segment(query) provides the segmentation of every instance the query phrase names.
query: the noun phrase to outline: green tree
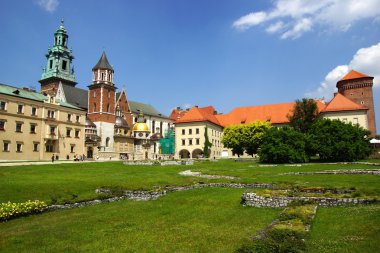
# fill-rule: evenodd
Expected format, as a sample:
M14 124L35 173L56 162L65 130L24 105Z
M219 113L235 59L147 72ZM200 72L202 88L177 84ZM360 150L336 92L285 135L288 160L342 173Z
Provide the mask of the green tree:
M260 161L267 163L299 163L308 162L309 158L305 150L305 135L289 127L285 127L281 128L272 128L267 131L262 141L262 144L259 151Z
M233 155L237 154L239 158L244 152L244 148L243 143L244 139L243 134L243 125L232 125L225 128L224 131L222 139L222 144L223 142L224 147L232 149L232 151Z
M246 125L242 125L242 144L244 149L247 153L247 154L252 156L258 152L258 149L261 145L265 134L271 127L271 122L266 122L256 121L254 122Z
M203 150L204 156L208 158L210 155L210 148L212 147L212 143L209 141L208 134L208 128L206 125L205 130L205 135L204 133L205 140Z
M335 162L342 161L353 161L366 158L370 155L371 151L369 143L369 138L370 132L357 125L348 124L338 120L320 119L315 122L311 128L308 139L310 143L310 148L315 154L319 154L320 159L323 161Z
M291 126L298 131L302 132L303 133L307 133L318 116L318 107L316 101L312 99L304 98L301 100L296 100L295 105L292 111L292 113L288 115L288 118L290 122L290 126Z

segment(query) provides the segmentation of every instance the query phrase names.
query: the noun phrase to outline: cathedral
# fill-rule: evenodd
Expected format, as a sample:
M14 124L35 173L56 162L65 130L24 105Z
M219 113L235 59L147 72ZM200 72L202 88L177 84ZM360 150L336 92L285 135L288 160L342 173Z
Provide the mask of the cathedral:
M128 160L157 159L162 153L159 145L159 141L168 129L173 128L173 121L148 104L133 101L129 100L124 87L119 93L114 82L114 69L108 60L104 50L99 60L92 69L92 80L87 89L77 88L72 63L74 58L73 53L68 47L69 36L62 20L60 25L54 34L54 44L46 54L47 62L40 81L41 87L41 92L64 102L74 105L87 111L85 131L85 154L87 158L100 159L124 159Z

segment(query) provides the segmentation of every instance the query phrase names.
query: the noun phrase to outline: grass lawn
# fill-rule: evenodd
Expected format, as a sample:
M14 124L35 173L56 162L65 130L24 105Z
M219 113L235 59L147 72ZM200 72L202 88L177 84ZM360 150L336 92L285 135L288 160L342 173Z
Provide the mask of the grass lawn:
M0 252L232 252L257 232L263 229L275 219L281 210L241 207L240 198L245 189L208 188L202 189L171 193L155 201L123 201L68 210L56 211L12 220L8 222L0 223ZM363 196L380 197L380 176L368 175L279 175L286 172L305 172L346 169L375 169L380 167L358 164L310 164L299 167L292 167L283 165L274 167L261 167L255 162L235 162L231 160L223 160L216 162L200 162L190 166L125 166L121 162L79 163L5 167L0 167L0 202L20 202L37 199L52 203L74 202L98 198L95 189L102 187L129 189L153 189L153 186L176 186L213 182L272 183L285 186L356 188ZM313 224L308 245L310 252L379 252L380 244L379 235L380 205L367 206L319 209ZM222 179L209 179L194 177L185 177L177 174L181 171L189 169L207 174L216 174L240 177L234 180ZM321 246L321 242L326 243L326 247Z
M232 252L236 249L255 232L263 229L279 214L280 210L248 208L240 205L240 197L244 190L238 189L209 188L182 192L176 192L154 201L124 201L76 209L57 211L13 220L0 225L0 248L2 252L144 252Z

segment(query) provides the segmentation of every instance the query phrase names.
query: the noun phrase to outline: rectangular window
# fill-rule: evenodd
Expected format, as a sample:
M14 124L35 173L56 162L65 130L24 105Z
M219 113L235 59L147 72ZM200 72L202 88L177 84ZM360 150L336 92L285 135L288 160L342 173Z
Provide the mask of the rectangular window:
M22 152L22 143L16 143L16 152Z
M73 115L69 114L67 116L67 121L71 122L72 118L72 116Z
M75 130L75 138L79 138L80 130Z
M33 142L33 150L34 152L38 152L39 147L39 143L35 142L34 144Z
M17 113L23 113L23 105L19 104L18 106Z
M32 107L31 111L31 115L33 116L37 116L37 108L36 107Z
M50 60L49 63L49 69L52 69L53 67L53 60Z
M3 144L3 151L8 152L9 152L10 142L8 141L4 141Z
M70 153L74 153L75 145L73 144L71 144L70 149Z
M22 132L22 123L16 122L16 132Z
M62 63L62 70L66 70L67 68L67 61L63 60Z
M353 124L359 124L358 118L353 118Z
M55 118L55 111L49 110L48 111L47 117L52 119Z
M193 134L192 133L192 129L189 129L189 135Z
M5 120L0 120L0 130L4 131L5 129Z
M199 128L196 128L196 134L197 134L201 133L199 132Z
M71 137L71 129L69 128L67 128L66 133L66 137Z
M30 124L30 133L31 133L35 134L36 132L36 124Z
M0 110L5 111L6 109L6 102L4 101L0 101Z
M182 146L185 146L185 141L186 140L182 139Z
M50 129L50 135L55 135L55 131L56 127L55 126L51 126Z
M53 152L54 148L53 144L49 143L47 143L45 147L46 148L46 152Z
M196 139L196 145L199 145L200 143L200 139Z
M185 135L185 129L182 129L182 135Z
M76 117L76 122L79 123L80 123L80 116L78 114Z
M190 145L194 144L192 143L192 139L189 139L189 145Z

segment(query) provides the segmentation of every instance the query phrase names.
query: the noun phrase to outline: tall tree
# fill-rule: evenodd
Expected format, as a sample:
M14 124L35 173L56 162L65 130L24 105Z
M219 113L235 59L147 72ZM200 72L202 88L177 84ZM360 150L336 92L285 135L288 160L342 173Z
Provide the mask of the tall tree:
M232 149L232 151L233 155L237 154L239 158L241 154L242 156L244 152L243 126L241 125L232 125L225 128L223 133L222 142L225 148L226 147Z
M258 152L258 149L261 145L265 134L271 127L271 122L266 122L256 121L254 122L246 125L242 125L242 144L247 154L252 156Z
M307 133L318 116L318 107L316 101L312 99L304 98L301 100L296 100L295 105L292 111L292 113L288 115L288 118L290 122L290 124L294 129L303 133Z
M203 150L204 156L208 158L210 155L210 148L212 147L212 143L209 141L208 134L208 128L206 125L205 130L205 135L204 133L205 140Z
M324 161L336 162L341 161L353 161L365 158L371 153L371 149L369 143L370 132L357 125L348 124L338 120L320 119L315 122L310 130L308 139L315 154L319 154L320 159Z
M309 158L306 152L306 135L299 132L292 128L287 126L280 128L272 128L268 130L263 139L263 142L260 149L259 154L261 162L272 163L299 163L308 162Z

